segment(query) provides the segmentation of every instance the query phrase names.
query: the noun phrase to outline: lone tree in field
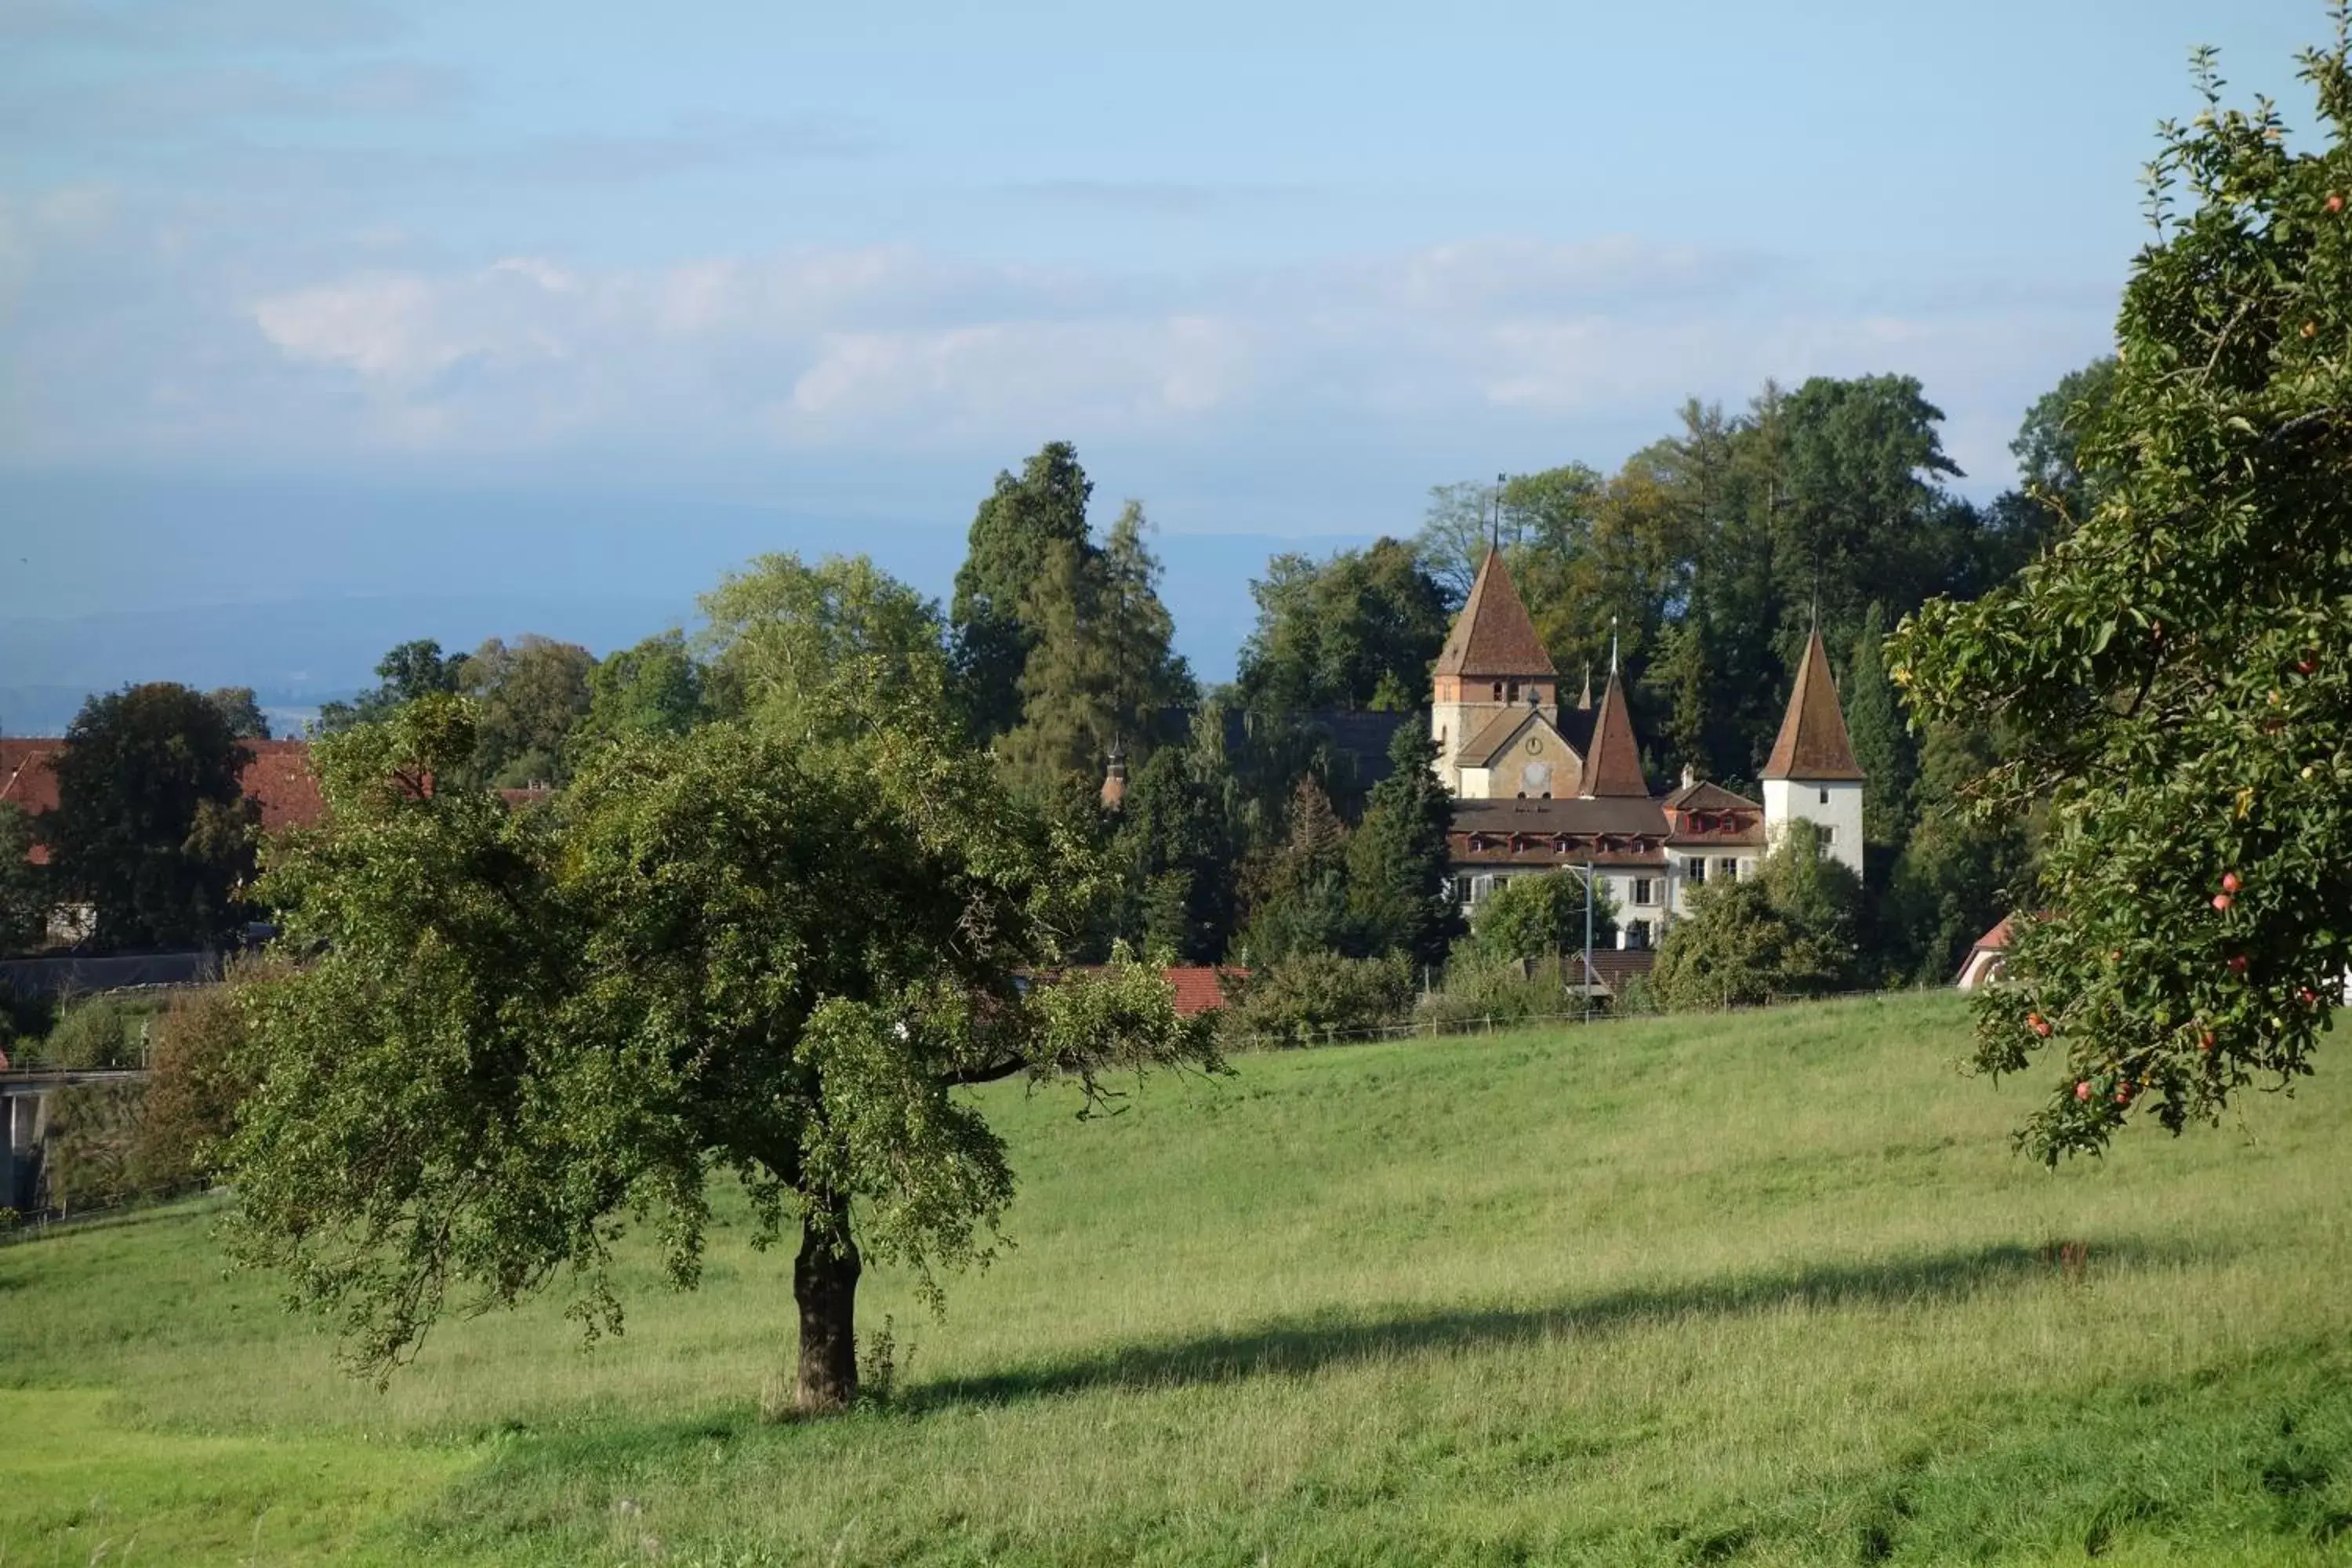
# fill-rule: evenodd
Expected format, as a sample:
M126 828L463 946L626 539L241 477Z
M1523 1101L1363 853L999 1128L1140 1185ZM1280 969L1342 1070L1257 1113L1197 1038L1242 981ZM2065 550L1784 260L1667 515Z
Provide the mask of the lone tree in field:
M2049 827L2038 882L2011 891L2020 909L2003 984L1980 1002L1978 1061L1994 1073L2023 1069L2045 1045L2063 1052L2066 1070L2021 1137L2042 1158L2097 1149L2133 1115L2151 1109L2168 1129L2218 1116L2235 1092L2306 1074L2352 957L2352 9L2337 6L2335 47L2303 57L2325 128L2325 146L2293 153L2273 106L2224 110L2209 56L2197 66L2206 107L2188 127L2168 126L2149 182L2156 237L2139 255L2121 309L2114 384L2081 437L2083 466L2104 476L2088 515L2011 584L1972 604L1930 603L1892 639L1895 672L1924 718L1953 721L2000 710L2013 729L2012 758L1979 783L1984 808L2009 815L2046 798Z
M1055 958L1062 909L1090 880L997 785L986 758L940 748L913 727L877 723L858 748L813 748L732 722L614 741L548 808L511 814L490 794L432 788L433 773L473 754L470 707L436 696L319 746L327 821L273 851L266 891L314 963L246 985L253 1082L224 1162L240 1200L232 1232L242 1257L287 1272L295 1300L339 1319L352 1361L382 1377L409 1354L443 1310L481 1310L558 1285L591 1334L619 1325L606 1266L625 1216L649 1222L676 1286L696 1283L713 1175L740 1177L767 1239L797 1222L798 1408L835 1411L856 1396L855 1294L866 1256L908 1266L936 1298L935 1270L983 1256L1013 1184L1001 1142L957 1088L1018 1075L1072 1075L1087 1096L1108 1067L1214 1061L1205 1030L1176 1017L1165 983L1134 964L1028 990L1023 973Z

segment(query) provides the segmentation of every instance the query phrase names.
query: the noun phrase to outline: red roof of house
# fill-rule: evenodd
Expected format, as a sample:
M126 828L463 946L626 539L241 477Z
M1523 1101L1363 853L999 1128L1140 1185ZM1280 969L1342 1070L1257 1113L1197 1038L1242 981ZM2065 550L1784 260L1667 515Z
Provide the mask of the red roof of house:
M324 815L324 801L316 774L310 767L309 742L298 739L244 742L253 757L240 776L244 794L260 807L262 827L267 831L289 826L315 826Z
M1997 951L2005 950L2011 939L2011 917L2005 917L1973 944L1971 952Z
M1179 1016L1190 1016L1221 1008L1225 1005L1223 984L1225 978L1246 979L1248 971L1244 968L1202 966L1172 966L1162 970L1174 993L1174 1007Z
M310 768L309 742L298 740L242 742L252 757L240 776L243 793L258 805L263 830L314 826L323 816L324 803L316 775ZM13 805L35 816L55 808L58 803L58 783L50 763L67 742L56 738L0 738L0 804ZM47 862L47 846L36 845L32 856L36 863Z

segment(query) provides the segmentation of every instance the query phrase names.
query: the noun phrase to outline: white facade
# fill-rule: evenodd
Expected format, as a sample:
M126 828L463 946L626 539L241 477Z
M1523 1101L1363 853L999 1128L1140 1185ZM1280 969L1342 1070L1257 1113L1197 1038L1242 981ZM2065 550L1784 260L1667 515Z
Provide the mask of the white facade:
M1758 874L1761 857L1752 848L1732 849L1717 847L1702 855L1697 849L1668 851L1664 867L1596 867L1596 879L1614 900L1618 913L1617 947L1658 945L1671 923L1689 911L1691 895L1707 881L1747 879ZM1507 867L1456 875L1457 895L1467 915L1503 881L1528 876L1582 875L1580 867L1570 865L1552 868ZM1690 862L1702 860L1705 871L1695 874ZM1645 929L1646 940L1634 929L1637 922Z
M1800 819L1810 821L1822 830L1826 852L1849 867L1859 877L1863 872L1864 840L1863 815L1864 784L1853 780L1825 781L1767 778L1762 782L1764 814L1768 844L1777 847L1789 822Z

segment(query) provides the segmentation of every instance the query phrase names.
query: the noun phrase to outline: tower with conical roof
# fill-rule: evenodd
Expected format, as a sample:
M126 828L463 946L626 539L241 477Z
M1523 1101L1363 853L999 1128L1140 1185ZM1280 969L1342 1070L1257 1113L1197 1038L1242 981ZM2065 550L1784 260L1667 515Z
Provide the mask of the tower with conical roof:
M1762 773L1767 838L1777 843L1790 821L1811 821L1822 831L1824 849L1860 875L1864 869L1863 808L1865 777L1853 754L1822 635L1817 627L1811 633L1778 737Z
M1555 668L1498 553L1489 550L1434 666L1431 732L1438 749L1437 773L1449 790L1459 795L1463 784L1457 752L1507 712L1534 710L1556 725L1558 693Z

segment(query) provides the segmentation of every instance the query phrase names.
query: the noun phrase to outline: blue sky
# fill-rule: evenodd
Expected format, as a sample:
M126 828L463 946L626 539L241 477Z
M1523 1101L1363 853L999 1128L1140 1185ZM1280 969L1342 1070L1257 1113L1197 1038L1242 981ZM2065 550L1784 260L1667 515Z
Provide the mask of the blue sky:
M343 0L0 1L0 619L33 620L351 596L467 603L441 635L467 639L522 614L606 641L641 608L648 629L755 549L862 549L941 593L989 477L1051 437L1076 439L1106 505L1137 495L1160 525L1181 638L1210 674L1229 670L1251 563L1283 538L1325 544L1414 527L1431 484L1579 458L1606 467L1667 428L1685 395L1741 402L1766 378L1903 370L1923 378L1975 494L2008 481L2007 440L2030 398L2105 345L2117 288L2143 235L2136 181L2159 117L2193 112L2187 49L2216 43L2236 95L2268 89L2309 123L2292 55L2327 26L2318 3L2052 0L1940 8L1853 4L1070 5L367 4Z

